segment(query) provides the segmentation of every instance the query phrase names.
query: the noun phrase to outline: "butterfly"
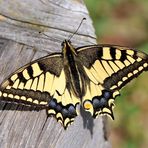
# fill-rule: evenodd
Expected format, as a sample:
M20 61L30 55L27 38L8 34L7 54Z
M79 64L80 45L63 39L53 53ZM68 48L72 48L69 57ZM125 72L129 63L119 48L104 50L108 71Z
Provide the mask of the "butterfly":
M75 117L79 114L78 110L78 106L81 105L85 111L89 111L94 118L100 115L107 115L114 119L113 111L115 98L120 94L119 90L124 86L131 80L136 77L144 71L148 70L148 55L142 52L132 49L124 47L119 46L107 45L92 45L76 48L71 44L70 40L64 40L62 44L62 53L53 53L47 56L43 57L28 64L19 69L13 73L1 84L0 89L0 101L12 102L29 106L33 106L42 109L46 109L48 116L52 115L56 118L58 122L61 122L65 129L73 122Z

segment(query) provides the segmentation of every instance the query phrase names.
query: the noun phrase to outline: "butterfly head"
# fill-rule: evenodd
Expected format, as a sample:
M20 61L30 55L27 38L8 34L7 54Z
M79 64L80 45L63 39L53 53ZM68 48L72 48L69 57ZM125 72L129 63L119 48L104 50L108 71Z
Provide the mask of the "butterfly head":
M71 43L71 41L69 40L64 40L62 43L62 51L64 56L66 56L66 55L71 53L72 54L77 55L76 51L75 50L75 49Z

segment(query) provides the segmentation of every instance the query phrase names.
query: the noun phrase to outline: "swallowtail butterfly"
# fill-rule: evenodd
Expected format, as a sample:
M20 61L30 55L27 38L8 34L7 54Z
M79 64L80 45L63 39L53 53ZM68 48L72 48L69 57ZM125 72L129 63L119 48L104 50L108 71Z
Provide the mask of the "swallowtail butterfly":
M15 103L33 106L43 109L47 109L47 115L53 115L58 121L62 123L65 128L73 122L75 117L78 115L77 107L79 104L95 118L99 115L107 114L114 120L113 111L115 97L119 95L119 90L131 80L136 77L144 71L148 70L148 56L144 53L128 48L118 46L106 45L93 45L76 48L75 49L69 40L65 40L62 44L62 53L54 53L34 61L22 67L12 74L1 84L0 91L0 100L8 102L15 102Z

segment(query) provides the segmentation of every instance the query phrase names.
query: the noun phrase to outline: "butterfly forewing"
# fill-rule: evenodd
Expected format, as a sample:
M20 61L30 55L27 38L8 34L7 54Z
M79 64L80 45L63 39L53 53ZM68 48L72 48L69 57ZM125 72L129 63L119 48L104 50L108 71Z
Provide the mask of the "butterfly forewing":
M18 104L22 104L25 106L33 106L41 109L46 108L47 110L47 114L50 115L54 115L57 119L60 123L61 121L65 128L66 127L67 127L69 123L73 122L73 118L77 115L76 110L76 104L78 104L79 100L69 92L66 88L66 79L63 66L63 60L61 56L61 54L53 54L37 60L19 69L8 78L1 84L1 89L0 93L2 101L20 103Z
M113 116L113 112L112 110L114 106L114 101L115 97L119 95L119 90L126 84L131 80L139 75L139 74L148 69L148 56L145 54L141 52L136 51L136 50L124 47L117 46L99 45L101 46L98 45L94 46L89 46L76 49L78 53L78 57L81 62L86 73L90 80L90 83L87 84L87 88L85 96L83 96L83 105L86 110L90 112L95 117L99 114L107 114L114 118Z

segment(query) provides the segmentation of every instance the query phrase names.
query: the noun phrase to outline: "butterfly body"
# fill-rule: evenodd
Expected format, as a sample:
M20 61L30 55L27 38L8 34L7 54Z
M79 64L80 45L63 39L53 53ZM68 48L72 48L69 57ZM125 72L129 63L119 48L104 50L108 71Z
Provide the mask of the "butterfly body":
M94 118L100 115L107 114L114 120L113 111L115 97L119 95L119 90L124 86L131 80L137 76L144 71L148 70L148 55L144 53L128 48L119 46L107 45L93 45L81 47L75 49L72 45L70 41L65 40L62 45L62 53L54 53L34 61L24 66L13 73L1 84L0 90L0 94L1 100L6 102L22 104L26 106L34 106L42 109L46 109L48 115L53 115L58 121L62 123L65 128L73 122L75 117L78 115L77 106L80 104L83 108L85 110L91 113Z
M84 86L82 85L85 85L84 77L81 77L85 75L84 72L82 65L80 68L80 64L81 65L77 56L77 53L73 46L71 45L69 41L65 40L63 43L63 47L62 52L63 50L64 67L64 71L66 76L67 86L69 86L69 89L71 89L75 96L81 98L84 94ZM80 75L80 70L82 74L83 73L84 74Z

